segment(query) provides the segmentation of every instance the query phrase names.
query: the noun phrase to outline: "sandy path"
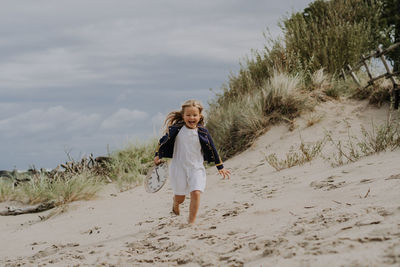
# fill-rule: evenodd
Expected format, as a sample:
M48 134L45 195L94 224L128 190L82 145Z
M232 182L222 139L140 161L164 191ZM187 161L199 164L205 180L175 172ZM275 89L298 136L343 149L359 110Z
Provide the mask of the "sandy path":
M197 266L385 266L400 265L400 150L377 154L360 160L354 163L334 168L323 159L316 159L311 163L277 172L266 163L264 155L273 152L283 156L293 144L299 143L300 137L305 141L316 141L324 135L324 131L331 130L336 138L346 138L349 125L352 132L359 133L360 123L370 125L371 118L381 122L386 116L385 109L367 108L365 102L331 102L317 108L315 112L323 116L321 122L311 127L306 127L306 117L297 121L298 129L290 133L285 126L276 126L259 139L250 149L226 162L226 166L234 172L231 181L222 180L217 176L215 168L208 169L208 182L206 191L203 195L197 224L191 227L186 224L188 212L188 200L183 204L181 216L170 215L172 194L168 184L157 194L147 194L142 187L119 193L109 186L96 200L71 204L66 212L41 222L37 214L0 218L1 243L0 248L0 264L7 266L136 266L169 266L174 265Z

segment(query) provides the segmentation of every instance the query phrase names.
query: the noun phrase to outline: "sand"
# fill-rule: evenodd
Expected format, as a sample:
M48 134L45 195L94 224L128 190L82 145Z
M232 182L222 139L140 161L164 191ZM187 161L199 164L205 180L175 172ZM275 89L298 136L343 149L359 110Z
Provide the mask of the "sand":
M225 162L225 166L233 172L230 180L222 180L214 167L207 170L207 188L203 194L196 224L192 227L187 224L189 198L181 208L181 216L171 215L172 195L168 182L157 194L147 194L142 186L121 193L110 184L95 200L75 202L69 205L57 215L45 220L41 219L52 211L16 216L0 217L0 266L7 266L250 266L400 266L400 150L389 151L362 158L355 162L334 168L327 159L319 158L303 165L277 171L266 162L265 155L276 152L279 157L285 155L292 145L296 146L301 142L314 142L322 138L326 131L332 131L332 136L337 140L347 140L348 132L360 135L360 125L371 126L386 121L388 107L372 108L365 102L344 100L322 103L311 114L305 114L295 122L296 128L290 132L287 125L277 125L262 136L246 151ZM320 117L321 121L308 128L307 123L311 117ZM322 154L328 155L332 149L328 145Z

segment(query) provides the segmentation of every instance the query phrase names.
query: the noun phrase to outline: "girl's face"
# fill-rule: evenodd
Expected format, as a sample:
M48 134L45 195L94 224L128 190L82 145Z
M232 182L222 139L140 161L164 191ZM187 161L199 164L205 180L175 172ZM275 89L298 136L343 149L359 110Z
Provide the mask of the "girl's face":
M193 129L197 128L197 126L201 118L199 108L195 107L187 107L185 108L184 109L183 118L185 123L187 127Z

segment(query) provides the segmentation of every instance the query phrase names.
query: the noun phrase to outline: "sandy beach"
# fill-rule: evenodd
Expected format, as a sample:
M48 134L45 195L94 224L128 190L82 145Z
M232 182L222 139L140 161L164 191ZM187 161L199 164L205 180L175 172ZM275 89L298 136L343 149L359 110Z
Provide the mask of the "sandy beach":
M314 111L295 120L295 129L290 132L287 124L281 124L273 127L263 135L247 150L226 161L225 166L233 172L230 180L221 180L215 167L207 168L207 187L202 196L200 209L196 224L192 227L187 224L189 198L181 208L181 216L171 215L172 193L168 183L156 194L147 194L142 186L121 193L112 185L108 185L94 200L73 202L48 219L42 219L55 210L34 214L0 217L0 266L244 266L400 266L400 150L390 151L362 158L355 162L333 168L327 158L334 149L327 144L322 152L323 156L303 165L277 171L266 162L265 156L272 153L282 157L301 142L315 142L323 138L328 130L336 140L347 140L349 132L360 136L362 124L367 128L382 123L387 119L388 107L377 108L369 106L367 102L343 100L319 104ZM320 121L311 126L306 126L310 116L320 117ZM1 209L13 203L1 203Z

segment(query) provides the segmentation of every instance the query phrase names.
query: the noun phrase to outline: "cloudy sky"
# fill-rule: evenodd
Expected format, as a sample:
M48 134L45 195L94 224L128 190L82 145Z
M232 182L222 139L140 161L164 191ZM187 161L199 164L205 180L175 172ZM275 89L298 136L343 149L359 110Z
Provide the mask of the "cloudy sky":
M68 159L67 153L75 159L93 153L95 157L123 147L129 142L148 139L158 136L164 116L171 110L178 109L184 100L192 98L199 99L206 105L228 78L229 74L238 72L240 61L250 54L251 49L261 49L265 43L263 33L268 28L272 36L277 36L280 31L277 25L279 20L293 12L303 10L311 0L205 0L201 1L183 0L57 0L1 0L0 16L0 169L26 169L32 166L48 168L54 168Z

